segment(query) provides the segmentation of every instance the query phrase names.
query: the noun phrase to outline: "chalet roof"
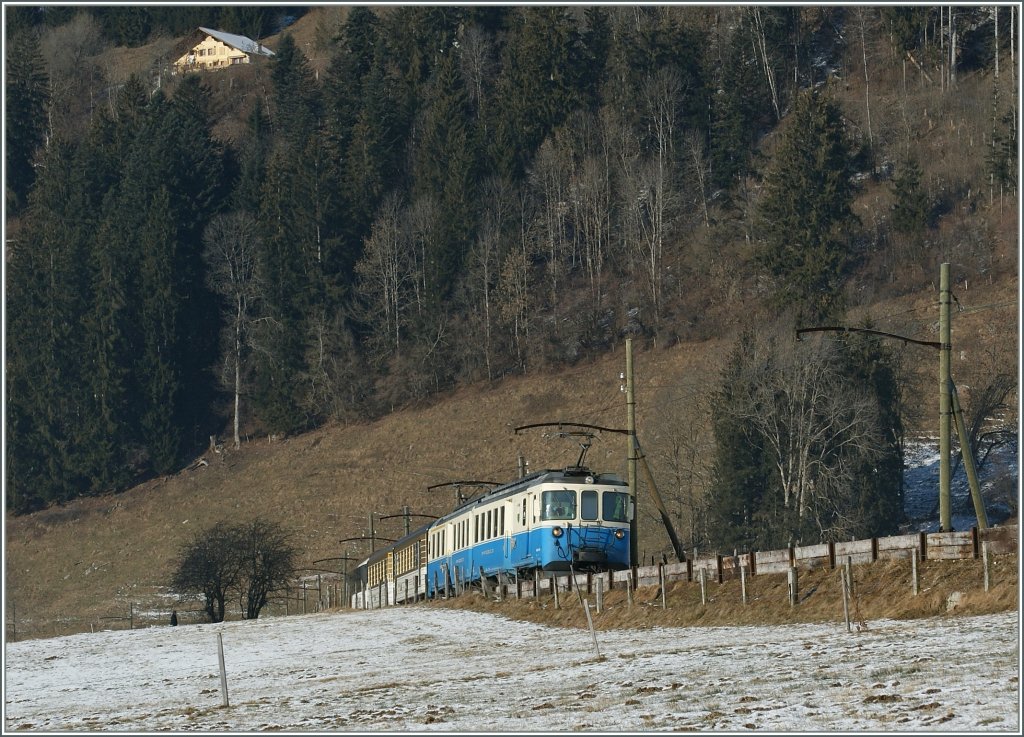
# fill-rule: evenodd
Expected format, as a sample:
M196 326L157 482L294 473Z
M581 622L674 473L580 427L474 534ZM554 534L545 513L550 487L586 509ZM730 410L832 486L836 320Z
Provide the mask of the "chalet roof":
M270 49L245 36L228 33L221 31L203 27L199 27L199 31L204 33L223 43L246 53L265 56L272 56L275 54Z

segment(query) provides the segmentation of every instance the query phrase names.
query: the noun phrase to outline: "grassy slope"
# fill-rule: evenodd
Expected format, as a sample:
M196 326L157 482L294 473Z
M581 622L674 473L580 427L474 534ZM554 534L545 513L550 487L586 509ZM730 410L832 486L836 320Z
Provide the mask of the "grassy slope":
M453 490L426 491L427 485L460 479L508 480L515 475L517 455L524 455L534 469L574 463L579 449L569 440L546 437L538 429L516 436L514 426L560 419L620 428L625 424L624 398L618 390L624 355L622 346L596 363L555 374L511 378L493 385L466 387L437 400L432 406L401 411L376 422L347 427L331 427L271 444L267 438L249 438L240 451L208 456L209 464L149 482L120 495L87 499L25 517L5 518L5 599L10 623L14 606L19 636L86 630L101 617L127 614L129 601L162 614L174 605L163 588L179 545L197 530L219 519L245 520L260 515L277 518L297 532L304 566L327 567L314 561L343 554L346 547L354 556L367 551L364 543L338 544L338 540L365 533L367 513L398 514L405 503L416 513L440 514L452 508ZM652 423L659 389L718 368L731 346L728 338L647 351L636 345L638 423L644 440L657 432ZM1009 371L1018 354L1015 307L954 315L954 378L961 382L978 356L995 349ZM878 329L935 340L937 312L934 290L883 302L868 301L854 316L870 315ZM927 350L907 348L911 402L917 406L916 424L925 431L933 427L935 362ZM1010 277L991 284L972 280L969 291L958 289L962 301L973 306L1018 301L1016 265ZM597 440L587 460L595 469L624 472L624 441L618 435ZM1005 258L1014 257L1017 228L1015 208L1009 208L987 236L999 239ZM666 549L667 539L649 511L641 521L642 547L648 551ZM290 30L304 43L313 40L318 17L312 13ZM394 538L401 530L401 520L380 522L379 534ZM863 194L861 205L883 207L877 196L885 187ZM641 507L652 506L642 493Z
M240 451L206 455L209 464L148 482L119 495L87 499L27 516L6 518L6 598L16 606L19 636L86 630L101 617L127 614L129 601L162 617L174 604L163 587L174 562L176 550L194 532L219 519L244 520L259 515L277 518L296 531L304 566L337 568L338 564L314 565L314 561L342 555L346 548L356 555L367 552L365 543L338 544L338 540L364 534L368 513L397 514L405 503L416 513L439 515L451 509L453 490L427 491L428 485L461 479L507 480L515 476L518 455L525 456L533 469L573 464L579 450L571 440L549 437L541 429L514 434L514 427L535 422L565 420L622 428L626 412L618 377L624 366L624 348L596 362L552 375L538 374L458 389L430 406L399 411L376 422L345 427L333 426L271 443L267 437L248 439ZM656 388L682 382L689 374L718 367L731 344L724 340L635 351L639 428L655 412ZM606 435L595 442L587 461L596 469L624 473L624 450L621 435ZM993 328L985 311L958 316L953 338L964 344L997 328L1005 337L1006 323ZM648 514L643 547L648 551L666 548L665 534ZM1014 297L1015 281L976 295L978 305ZM923 405L931 406L934 361L922 360L916 367L923 377ZM894 314L928 295L875 306L874 315ZM402 531L401 519L378 522L378 534L393 538ZM651 506L645 494L640 504Z

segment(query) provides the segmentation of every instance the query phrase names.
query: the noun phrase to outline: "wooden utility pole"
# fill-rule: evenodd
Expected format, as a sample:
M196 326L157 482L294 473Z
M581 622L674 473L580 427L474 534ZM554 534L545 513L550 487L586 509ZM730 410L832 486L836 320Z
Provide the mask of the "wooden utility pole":
M949 285L949 263L942 263L940 269L940 289L939 302L940 308L939 331L940 352L938 385L939 395L939 440L940 448L939 483L939 503L940 531L947 532L952 531L951 514L951 465L950 461L951 445L951 404L950 389L951 379L950 368L951 346L950 311L951 295Z
M982 497L972 449L970 445L963 415L955 385L951 381L949 387L951 399L951 406L961 449L961 455L968 481L979 529L983 530L988 528L987 515Z
M639 564L638 547L638 498L636 452L636 428L632 350L632 338L626 338L626 357L625 388L627 407L627 447L628 485L633 501L633 512L630 522L630 565L635 566Z
M676 557L679 562L685 561L685 552L682 547L668 513L662 500L649 465L645 455L640 447L638 437L634 434L634 449L637 459L641 462L647 484L666 529Z

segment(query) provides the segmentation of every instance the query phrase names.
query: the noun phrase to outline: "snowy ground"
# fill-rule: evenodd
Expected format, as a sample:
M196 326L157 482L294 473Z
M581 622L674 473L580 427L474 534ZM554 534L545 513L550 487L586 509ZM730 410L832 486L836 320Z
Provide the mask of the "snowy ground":
M4 730L59 731L402 731L421 730L485 732L703 730L1020 732L1018 613L868 624L866 631L847 633L843 624L668 629L597 632L602 658L595 657L589 631L556 629L473 612L410 608L87 634L6 644ZM230 706L222 709L216 633L223 635Z

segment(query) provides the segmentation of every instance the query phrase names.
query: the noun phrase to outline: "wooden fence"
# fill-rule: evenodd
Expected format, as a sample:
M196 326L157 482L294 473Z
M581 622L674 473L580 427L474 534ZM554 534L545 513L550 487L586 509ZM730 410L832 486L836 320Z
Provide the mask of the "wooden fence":
M982 558L982 545L987 547L988 556L1014 553L1018 547L1018 526L1006 526L979 531L976 527L966 531L922 533L814 545L730 555L703 556L688 561L646 566L616 572L575 574L575 584L581 592L592 593L599 587L605 591L625 586L634 576L637 588L681 581L701 581L701 571L705 582L722 582L747 576L789 574L790 570L809 571L821 568L834 569L847 563L858 565L884 560L911 559L916 551L920 561ZM572 591L574 584L571 573L525 578L491 587L498 597L529 598L558 591Z

